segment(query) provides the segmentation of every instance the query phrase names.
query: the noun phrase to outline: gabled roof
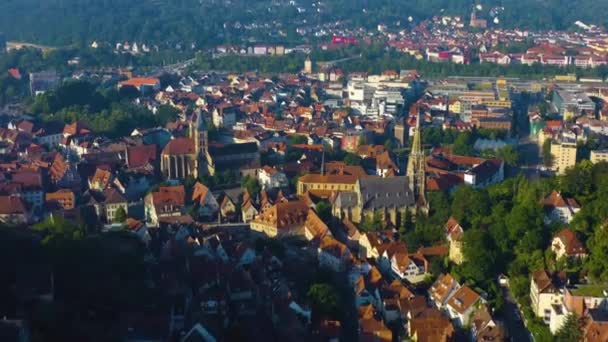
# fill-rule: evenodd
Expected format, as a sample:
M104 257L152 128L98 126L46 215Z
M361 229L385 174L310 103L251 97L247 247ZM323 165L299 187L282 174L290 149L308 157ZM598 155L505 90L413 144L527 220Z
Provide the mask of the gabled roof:
M22 197L11 195L6 196L0 196L0 215L6 215L25 214L27 211L27 207L25 203L21 198Z
M573 198L566 198L562 196L560 192L554 190L552 193L547 196L542 200L542 204L547 208L569 208L567 207L576 208L580 208L580 204Z
M104 203L109 204L115 204L126 203L127 201L125 198L117 189L113 188L109 188L105 190L104 189L103 194L105 199Z
M446 305L450 306L452 309L461 314L465 312L478 302L481 298L477 293L467 286L463 286L456 291L449 299Z
M110 182L112 176L111 172L100 168L96 168L94 175L90 178L90 184L94 184L98 183L102 189L108 186Z
M149 145L141 145L129 147L127 149L127 156L128 166L132 168L142 167L156 160L156 145L153 144Z
M86 134L91 133L90 129L88 127L84 122L80 121L73 122L75 123L65 125L63 131L63 133L70 136L77 135L82 135Z
M194 140L190 138L180 137L169 141L169 142L165 147L162 152L163 155L190 155L196 153L195 144Z
M208 194L209 194L209 188L199 182L196 182L193 188L192 199L192 201L200 205L204 204Z
M128 80L120 82L119 85L122 86L131 86L139 88L139 87L144 86L154 86L158 84L160 84L160 79L156 78L135 77Z
M448 219L445 226L446 234L446 235L450 237L452 240L460 240L463 236L464 231L462 227L454 217L453 216Z
M451 341L455 333L455 330L450 320L437 310L433 308L428 308L422 312L416 317L412 319L409 324L411 336L416 336L416 341L421 342L444 342Z
M302 201L295 201L291 202L281 202L276 204L264 211L253 221L255 222L274 226L278 229L285 229L295 225L303 225L307 218L309 207Z
M555 274L551 275L545 270L538 270L533 272L531 276L534 283L535 283L539 293L548 292L553 292L562 286L565 282L565 274Z
M321 239L319 247L320 250L331 255L336 258L341 259L349 256L349 251L346 245L343 244L332 237L328 235L324 235Z
M183 206L185 203L185 190L183 184L178 186L172 186L160 187L158 191L151 193L154 206L173 205Z
M310 209L305 223L304 225L306 230L315 238L321 238L321 239L327 235L332 235L328 227L318 216L314 210Z
M429 290L431 296L436 303L444 303L448 298L452 290L460 287L460 284L454 278L451 274L447 273L439 276L433 285Z
M580 254L585 254L586 250L583 245L578 239L572 230L565 228L560 231L555 237L561 240L565 247L565 253L570 256Z
M415 203L414 194L410 189L407 177L403 177L380 178L372 177L360 179L360 191L364 209L376 209L398 207L413 207Z

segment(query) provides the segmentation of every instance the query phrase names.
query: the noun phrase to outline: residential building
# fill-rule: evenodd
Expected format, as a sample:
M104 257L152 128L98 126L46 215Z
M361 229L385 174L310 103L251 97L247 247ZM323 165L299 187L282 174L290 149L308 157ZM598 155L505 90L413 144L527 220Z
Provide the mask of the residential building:
M259 170L258 175L258 180L260 185L263 189L284 188L289 186L289 182L286 175L282 172L272 167L268 166L264 166Z
M208 188L200 182L196 182L193 188L192 196L192 200L194 204L198 207L198 216L204 217L208 219L216 217L220 207L215 197Z
M545 217L544 221L548 224L552 222L560 222L566 224L570 223L576 213L580 211L580 205L576 199L564 197L560 192L554 190L553 192L544 198L541 202L545 212Z
M304 225L306 221L309 210L307 204L302 201L295 201L291 202L283 202L276 204L265 210L251 222L251 230L263 233L270 237L294 236L304 236Z
M184 187L180 185L181 186L168 186L160 187L157 191L149 193L144 200L146 220L153 226L157 226L160 218L167 217L176 217L181 216L185 206L185 191Z
M305 233L305 237L308 241L317 240L321 241L325 236L332 236L332 234L328 227L323 221L316 213L313 209L310 209L304 226Z
M447 304L448 300L461 286L449 273L447 274L441 274L429 289L429 298L432 303L437 307L435 308L442 310L445 306Z
M59 191L46 193L46 202L47 206L52 206L50 207L58 206L65 210L69 210L75 208L75 196L74 192L68 189L60 189Z
M484 304L480 309L477 310L471 319L471 330L474 340L478 342L493 341L507 341L507 332L503 324L493 318L488 309Z
M212 116L212 121L215 127L220 128L232 128L236 124L237 118L237 107L230 104L222 104L213 109Z
M578 239L573 231L567 228L560 231L553 239L551 245L551 249L555 254L557 260L563 257L574 258L583 258L587 256L587 252L582 243Z
M44 196L43 181L41 173L38 171L20 171L12 174L12 183L19 185L20 189L19 194L25 201L29 205L34 208L40 208L44 202Z
M161 84L160 80L157 78L135 77L136 78L131 78L125 81L120 82L118 85L118 89L125 87L132 87L138 90L140 93L145 94L151 93L160 90Z
M597 163L604 162L608 162L608 150L594 150L590 152L590 161L595 164Z
M446 238L449 244L449 260L454 263L459 265L464 261L464 257L462 248L463 246L464 231L462 227L454 217L450 217L447 222L445 227L446 233Z
M551 169L561 175L564 174L567 169L575 166L576 164L577 148L576 141L566 140L560 141L562 142L556 141L551 142L551 148L550 152L553 157L553 161Z
M583 334L582 339L585 342L599 342L608 341L608 316L605 311L599 310L590 310L589 314L584 318L582 330Z
M9 224L24 224L28 222L30 218L30 214L27 205L24 200L20 197L15 195L10 195L6 196L0 196L0 223Z
M456 290L448 300L445 306L450 317L454 321L455 325L460 327L469 325L471 317L477 308L479 304L483 302L483 299L477 293L467 286L463 286Z
M335 272L339 272L345 269L351 259L351 255L348 247L331 236L332 235L327 234L320 239L318 250L318 255L319 265L326 267Z
M241 215L243 222L247 223L253 220L259 213L258 209L256 205L246 189L245 188L243 195L241 206Z
M412 254L407 254L407 251L398 251L390 256L390 264L392 273L398 277L406 280L411 283L418 283L423 282L428 273L429 262L423 255L418 253Z
M128 202L120 191L114 188L110 188L103 191L103 195L104 199L103 205L104 215L107 223L114 223L116 220L116 215L118 210L121 209L123 210L125 214L128 214Z
M474 166L464 174L464 180L465 184L478 188L484 187L502 182L504 179L504 162L499 159L493 159L489 160L486 160Z
M433 308L429 308L408 320L407 326L407 330L412 340L418 342L448 342L453 341L455 334L455 330L453 325L449 318L445 316L439 311Z
M562 287L565 283L565 274L550 274L545 270L539 270L532 273L531 280L530 289L531 307L536 316L542 319L546 324L550 324L552 306L556 305L560 305L563 301L564 296Z

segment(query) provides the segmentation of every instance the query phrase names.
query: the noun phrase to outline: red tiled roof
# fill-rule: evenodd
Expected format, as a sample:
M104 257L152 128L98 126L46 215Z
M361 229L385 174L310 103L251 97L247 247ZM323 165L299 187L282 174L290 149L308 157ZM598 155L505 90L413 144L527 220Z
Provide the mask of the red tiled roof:
M187 138L177 138L170 141L165 147L162 152L163 155L184 155L195 154L195 144L193 139Z
M0 196L0 215L6 215L25 214L27 209L25 203L20 197L12 195L7 196Z
M128 80L120 82L120 86L131 86L139 88L139 87L144 86L154 86L158 84L160 84L160 80L157 78L151 78L135 77L137 78L132 78Z
M582 254L587 253L582 243L578 239L572 230L565 228L560 231L556 236L556 238L559 238L565 246L565 251L567 255L571 255Z
M152 193L153 198L153 202L155 206L163 205L167 204L184 206L185 202L185 190L183 184L178 186L172 186L160 187L158 191Z
M140 145L127 148L127 158L129 167L134 168L146 166L146 165L155 161L156 159L156 145Z

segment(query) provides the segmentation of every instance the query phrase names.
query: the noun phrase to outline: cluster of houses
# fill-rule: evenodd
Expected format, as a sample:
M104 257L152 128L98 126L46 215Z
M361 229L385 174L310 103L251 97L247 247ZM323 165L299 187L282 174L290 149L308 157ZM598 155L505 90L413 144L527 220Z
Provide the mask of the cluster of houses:
M585 144L592 139L600 144L592 149L588 157L591 162L596 163L608 160L605 141L608 134L608 122L606 116L608 112L607 98L608 91L602 84L556 83L551 87L552 93L551 99L547 101L547 110L542 114L538 108L531 108L528 114L531 134L536 140L540 148L549 141L551 145L550 152L553 157L552 165L548 166L551 170L561 175L569 168L573 167L577 161L577 155L581 144Z
M608 64L606 40L606 33L599 29L588 29L578 32L556 31L537 32L518 29L507 29L494 25L490 28L486 19L478 18L473 10L469 23L459 16L437 16L409 28L398 27L390 30L385 24L379 32L387 41L387 45L421 60L436 62L448 62L458 64L470 64L476 59L481 63L493 63L502 65L521 64L531 65L535 63L562 67L571 66L590 68ZM528 50L518 53L509 53L496 50L500 46L519 45L533 45ZM468 28L484 28L483 33ZM471 51L479 51L478 55L473 56Z
M538 64L561 67L572 66L583 68L594 68L608 64L608 55L606 55L606 46L602 45L597 47L593 45L575 45L565 44L562 46L558 44L552 44L548 42L543 42L536 46L529 48L525 53L504 53L497 51L492 51L478 54L480 63L493 63L502 65L519 64L529 65Z

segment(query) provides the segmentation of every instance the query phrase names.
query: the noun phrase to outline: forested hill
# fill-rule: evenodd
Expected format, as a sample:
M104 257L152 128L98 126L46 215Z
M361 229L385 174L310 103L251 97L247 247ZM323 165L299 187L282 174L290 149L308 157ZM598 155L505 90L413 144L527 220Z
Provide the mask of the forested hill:
M196 43L200 45L224 42L236 42L240 39L254 37L262 41L267 41L275 38L290 41L296 40L295 27L312 26L344 20L348 20L355 26L373 27L379 23L394 23L398 21L405 25L409 16L418 21L436 15L460 15L468 17L473 7L479 0L326 0L319 2L307 0L296 0L293 4L288 0L110 0L1 0L0 5L0 31L4 31L9 39L55 45L89 42L93 40L110 41L130 40L160 43ZM603 25L608 24L608 17L597 13L608 13L608 1L590 0L483 0L480 16L492 19L490 12L498 16L501 26L534 29L568 29L576 20Z

